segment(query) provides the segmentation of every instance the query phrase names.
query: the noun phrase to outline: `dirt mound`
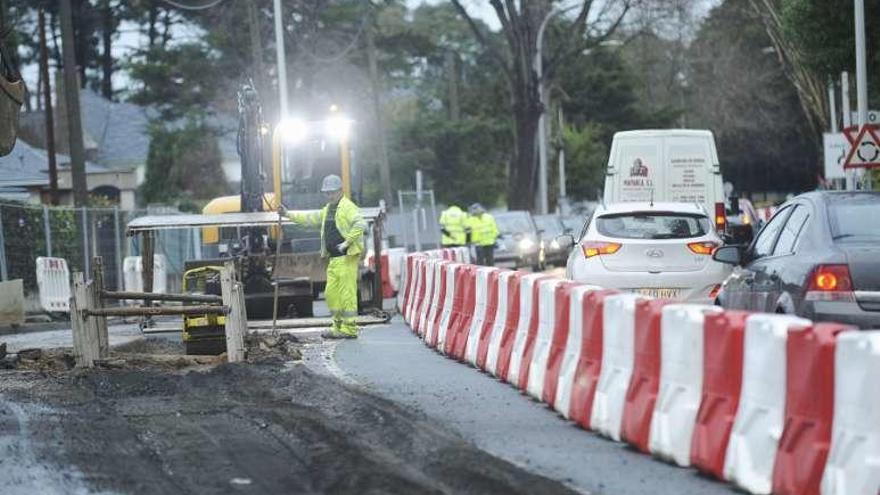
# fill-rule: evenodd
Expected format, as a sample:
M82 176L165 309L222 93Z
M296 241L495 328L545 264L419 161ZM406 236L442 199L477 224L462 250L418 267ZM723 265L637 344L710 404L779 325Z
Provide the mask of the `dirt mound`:
M27 406L31 445L39 458L55 465L77 468L90 489L140 494L253 492L258 493L549 493L569 493L562 485L528 473L479 450L423 416L329 378L317 375L302 365L261 364L221 365L204 371L176 372L116 370L58 374L41 380L38 387L19 380L5 395L6 399Z

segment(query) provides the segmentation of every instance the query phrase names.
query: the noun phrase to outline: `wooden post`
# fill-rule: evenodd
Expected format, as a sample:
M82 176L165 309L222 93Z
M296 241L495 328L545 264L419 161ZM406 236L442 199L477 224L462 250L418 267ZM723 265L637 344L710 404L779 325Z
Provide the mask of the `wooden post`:
M141 253L142 275L142 292L149 293L153 291L154 251L154 239L152 231L144 231L142 234L142 248ZM147 315L142 322L143 327L152 327L152 319ZM143 302L143 307L149 307L153 302L146 298Z
M230 310L226 317L225 329L227 349L227 362L239 362L244 361L245 357L244 337L247 323L243 285L235 280L235 265L233 261L227 261L221 273L221 294L224 306L228 306Z
M374 275L373 284L373 304L377 310L383 310L383 281L382 264L383 262L381 254L382 240L382 224L384 217L384 213L380 213L374 221L373 228Z
M104 289L104 269L102 257L96 256L93 260L92 269L93 271L91 289L92 303L92 308L104 308L102 296ZM93 317L96 327L99 346L99 357L103 359L109 357L109 348L108 331L106 317L102 316Z
M92 288L86 283L82 272L73 272L73 296L71 302L71 317L73 332L74 354L77 367L90 368L94 366L94 360L99 358L99 347L97 326L94 322L96 318L87 316L87 312L91 309L92 296L91 292Z

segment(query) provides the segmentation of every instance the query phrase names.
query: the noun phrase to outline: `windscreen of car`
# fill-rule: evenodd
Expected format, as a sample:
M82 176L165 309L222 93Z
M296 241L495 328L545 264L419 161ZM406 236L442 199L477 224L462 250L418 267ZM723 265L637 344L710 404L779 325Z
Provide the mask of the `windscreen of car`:
M495 216L496 223L500 232L505 233L531 233L534 229L528 213L522 213L511 213L499 214Z
M551 217L536 216L534 219L538 229L543 231L542 233L544 237L553 237L562 234L563 228L558 218L550 216Z
M880 194L859 194L829 201L828 210L831 226L831 232L834 240L842 242L852 241L856 242L880 240Z
M684 239L705 236L711 229L709 219L703 215L666 212L637 212L635 213L612 214L599 217L596 222L596 227L600 234L608 237L624 239Z

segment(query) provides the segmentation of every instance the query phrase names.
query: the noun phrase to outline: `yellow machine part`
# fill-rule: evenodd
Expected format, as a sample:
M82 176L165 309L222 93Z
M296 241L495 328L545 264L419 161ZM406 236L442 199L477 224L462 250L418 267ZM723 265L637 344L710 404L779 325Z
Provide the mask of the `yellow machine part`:
M226 317L223 315L201 315L199 316L185 316L184 319L182 340L186 342L192 338L186 330L190 329L221 326L225 325ZM204 278L199 276L207 272L219 272L223 268L219 266L204 266L185 271L183 275L182 280L182 287L185 292L197 291L204 293ZM198 283L202 283L202 287L194 287L190 285L191 282Z
M215 198L203 207L202 213L208 215L212 214L237 213L241 211L241 199L240 195L234 195ZM215 244L219 242L219 227L202 227L202 244ZM264 193L263 211L274 211L274 193ZM275 233L276 227L271 229L272 238L276 237Z

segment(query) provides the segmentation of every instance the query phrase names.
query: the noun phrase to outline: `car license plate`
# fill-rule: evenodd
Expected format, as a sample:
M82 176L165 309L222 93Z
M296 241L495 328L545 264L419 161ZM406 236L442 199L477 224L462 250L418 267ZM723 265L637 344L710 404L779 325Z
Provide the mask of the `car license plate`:
M682 290L678 288L638 288L632 292L654 298L667 299L678 299Z

